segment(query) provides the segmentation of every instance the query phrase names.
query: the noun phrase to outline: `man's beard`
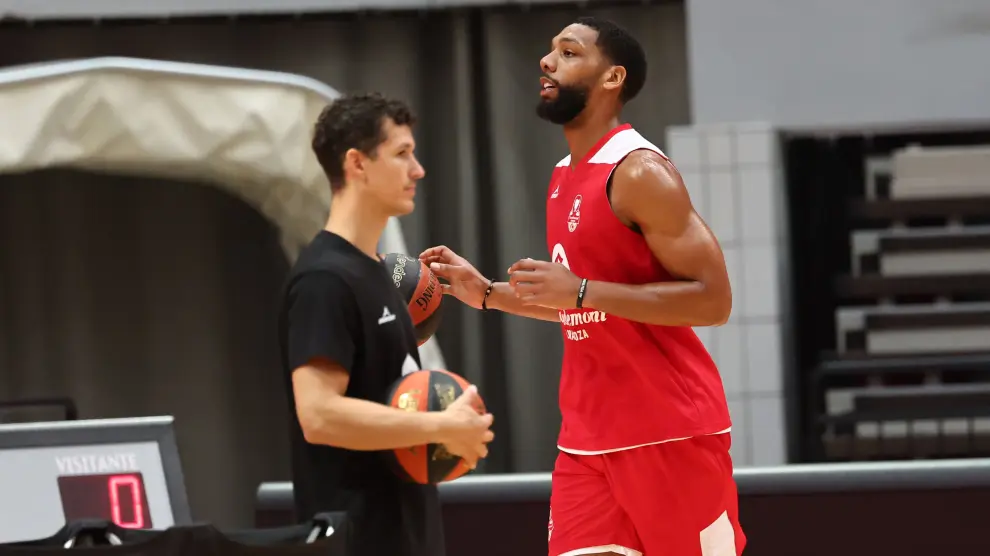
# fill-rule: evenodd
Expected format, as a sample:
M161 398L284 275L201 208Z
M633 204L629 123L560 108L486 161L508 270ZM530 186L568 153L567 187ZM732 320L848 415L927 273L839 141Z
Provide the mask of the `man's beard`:
M541 99L537 107L537 113L540 118L558 125L564 125L569 123L582 113L587 103L588 89L580 86L562 86L558 84L556 88L557 94L555 99Z

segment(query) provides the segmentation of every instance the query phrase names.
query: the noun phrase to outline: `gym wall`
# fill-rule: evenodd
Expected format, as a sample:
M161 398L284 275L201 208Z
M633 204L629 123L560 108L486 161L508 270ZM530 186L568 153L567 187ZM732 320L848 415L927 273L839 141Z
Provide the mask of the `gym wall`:
M787 234L787 194L780 157L781 136L790 132L819 133L902 131L914 129L974 127L990 120L990 73L981 70L990 51L990 12L983 0L957 0L953 2L905 2L901 0L749 0L742 2L685 1L692 125L668 128L667 149L684 175L694 201L722 243L734 290L734 311L727 326L698 330L721 368L734 421L733 455L737 465L771 465L793 461L797 434L793 427L800 411L791 333L791 292Z
M849 128L854 129L902 128L908 125L969 125L990 120L990 103L986 100L990 86L990 72L985 71L987 53L990 49L990 9L984 0L954 0L950 2L887 0L748 0L744 2L715 2L708 0L687 0L687 18L693 122L703 124L730 122L764 121L783 129Z

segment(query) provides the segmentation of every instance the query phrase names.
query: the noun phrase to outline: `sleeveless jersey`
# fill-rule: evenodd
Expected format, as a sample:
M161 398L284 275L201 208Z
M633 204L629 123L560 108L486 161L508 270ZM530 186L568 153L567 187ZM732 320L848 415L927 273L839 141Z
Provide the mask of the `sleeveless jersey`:
M565 345L559 397L563 420L558 441L560 450L579 454L602 453L729 431L730 419L721 379L712 358L691 327L658 326L635 322L589 308L559 311ZM644 149L665 155L626 123L612 130L573 168L569 155L554 167L547 202L547 239L552 261L563 264L578 276L589 280L631 284L642 284L673 280L652 253L643 236L624 225L613 213L607 194L607 183L616 166L632 151Z

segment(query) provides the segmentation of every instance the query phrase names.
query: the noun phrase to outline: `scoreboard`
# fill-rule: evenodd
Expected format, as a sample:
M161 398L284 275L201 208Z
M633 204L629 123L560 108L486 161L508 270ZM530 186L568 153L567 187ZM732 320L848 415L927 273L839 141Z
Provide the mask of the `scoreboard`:
M106 519L124 528L147 529L165 529L173 525L191 525L191 516L171 416L137 418L48 422L0 425L0 538L0 544L49 537L70 521L84 519Z

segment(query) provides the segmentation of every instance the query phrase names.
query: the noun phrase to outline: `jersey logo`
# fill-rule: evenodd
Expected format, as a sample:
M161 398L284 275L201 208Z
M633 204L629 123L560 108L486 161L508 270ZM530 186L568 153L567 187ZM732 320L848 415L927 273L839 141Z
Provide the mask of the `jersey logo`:
M562 265L570 271L569 263L566 254L562 245L558 243L559 244L555 244L552 250L551 258L552 262Z
M396 316L390 312L387 306L383 310L382 316L378 320L378 325L383 325L393 321L396 319Z
M407 354L402 366L401 371L402 377L416 371L420 370L414 359L407 352Z
M580 194L575 197L570 211L567 218L569 232L574 232L578 226L581 216L580 209L582 202L582 197Z
M555 188L550 197L550 199L556 199L559 195L559 183Z

